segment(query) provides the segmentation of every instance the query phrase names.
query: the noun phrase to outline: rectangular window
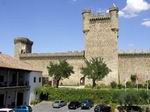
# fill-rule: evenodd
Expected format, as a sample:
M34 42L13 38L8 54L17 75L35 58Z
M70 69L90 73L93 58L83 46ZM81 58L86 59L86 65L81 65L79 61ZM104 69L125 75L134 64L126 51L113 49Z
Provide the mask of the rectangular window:
M4 76L0 76L0 82L4 82Z
M41 77L39 77L39 84L41 81Z
M36 77L34 77L34 83L36 83Z

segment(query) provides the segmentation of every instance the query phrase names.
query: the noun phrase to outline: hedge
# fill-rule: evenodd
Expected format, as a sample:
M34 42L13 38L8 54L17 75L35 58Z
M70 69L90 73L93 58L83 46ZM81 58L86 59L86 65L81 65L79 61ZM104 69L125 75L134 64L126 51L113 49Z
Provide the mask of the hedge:
M69 102L75 100L82 101L80 100L87 99L91 99L95 102L93 103L102 103L113 104L113 103L117 104L121 104L127 102L129 105L130 103L137 104L142 104L140 105L147 104L149 102L150 96L150 91L147 92L146 90L142 89L141 89L137 91L137 89L128 89L127 88L126 93L124 89L79 89L61 88L54 88L47 86L43 86L43 87L36 89L37 96L38 95L46 95L48 96L48 100L52 101L60 99L61 100L65 100L63 101ZM127 100L131 100L131 102L130 102ZM127 101L125 101L126 99Z

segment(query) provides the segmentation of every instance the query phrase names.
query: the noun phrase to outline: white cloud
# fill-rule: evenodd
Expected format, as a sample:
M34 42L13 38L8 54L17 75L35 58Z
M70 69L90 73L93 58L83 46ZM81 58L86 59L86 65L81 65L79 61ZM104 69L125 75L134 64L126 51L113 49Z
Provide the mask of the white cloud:
M119 15L125 17L125 18L129 18L133 17L138 16L139 13L143 11L149 10L150 8L150 3L149 3L145 0L127 0L126 5L120 12L119 10Z
M143 26L150 27L150 19L144 19L142 23Z

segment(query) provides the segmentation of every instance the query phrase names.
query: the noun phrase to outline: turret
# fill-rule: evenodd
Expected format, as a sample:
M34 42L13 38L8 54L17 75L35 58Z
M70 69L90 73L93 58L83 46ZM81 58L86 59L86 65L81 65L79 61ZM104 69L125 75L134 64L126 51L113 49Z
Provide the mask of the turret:
M89 25L90 27L90 20L89 20L91 16L91 10L87 9L82 12L83 22L83 33L85 33L89 31L90 30Z
M15 57L19 57L19 54L31 53L32 52L32 48L33 42L27 38L21 37L16 38L14 39L15 49Z
M112 25L111 23L112 29L112 30L117 31L118 31L119 27L118 26L118 11L119 11L118 7L114 4L113 5L109 10L109 12L111 19L111 21Z

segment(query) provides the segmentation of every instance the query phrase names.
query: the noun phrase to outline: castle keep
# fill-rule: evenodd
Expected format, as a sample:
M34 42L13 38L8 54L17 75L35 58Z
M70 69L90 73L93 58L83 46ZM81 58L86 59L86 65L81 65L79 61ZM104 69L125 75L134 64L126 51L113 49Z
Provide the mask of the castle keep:
M89 79L85 79L81 73L80 72L80 67L85 66L84 63L85 58L89 60L90 59L96 57L102 57L112 72L111 72L101 81L108 85L112 81L124 83L125 81L130 79L131 74L136 74L138 77L138 81L142 82L149 78L148 77L150 70L150 53L148 52L119 52L118 49L118 33L119 29L118 24L118 8L114 5L110 8L108 13L101 13L93 14L91 10L85 10L82 12L83 22L83 28L85 47L83 51L79 52L75 52L55 53L32 53L32 44L34 43L27 38L19 37L14 40L15 46L15 57L16 57L20 60L31 64L41 71L43 71L43 77L47 77L49 81L52 81L52 78L48 77L48 73L47 66L48 66L50 61L54 62L55 63L59 61L57 60L63 59L67 59L68 63L72 65L74 68L75 73L70 76L69 79L64 79L62 82L63 85L80 85L89 84L90 80Z

